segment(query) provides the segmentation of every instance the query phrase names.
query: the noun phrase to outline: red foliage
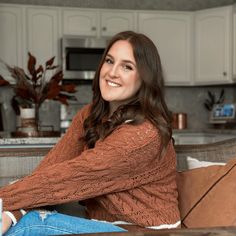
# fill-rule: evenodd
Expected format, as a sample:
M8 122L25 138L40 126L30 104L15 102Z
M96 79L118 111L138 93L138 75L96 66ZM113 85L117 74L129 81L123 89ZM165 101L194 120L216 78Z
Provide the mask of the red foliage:
M71 99L75 100L76 98L70 94L76 92L74 84L62 85L63 74L61 69L58 69L58 66L53 65L55 57L53 57L46 61L45 66L41 65L37 66L37 60L29 51L28 55L29 57L27 66L29 74L28 76L22 68L16 67L11 67L7 65L7 67L10 72L12 76L16 81L14 88L16 94L15 98L19 98L17 100L28 105L31 104L35 104L39 107L46 99L50 99L57 100L64 104L68 105L67 99ZM55 70L57 69L55 73L49 79L46 72ZM7 82L0 76L0 86Z
M9 85L9 82L7 81L0 75L0 86L4 86Z

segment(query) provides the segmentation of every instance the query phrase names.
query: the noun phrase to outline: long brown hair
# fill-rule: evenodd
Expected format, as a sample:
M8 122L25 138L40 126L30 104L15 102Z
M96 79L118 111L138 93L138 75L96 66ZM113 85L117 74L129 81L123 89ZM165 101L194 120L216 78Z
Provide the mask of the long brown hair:
M93 100L90 114L84 123L85 134L83 138L89 148L93 148L97 140L105 137L111 133L115 128L127 120L132 120L132 124L140 123L147 119L160 130L162 141L163 149L165 149L169 142L172 136L171 121L171 116L164 99L164 85L162 68L159 54L155 45L147 36L131 31L126 31L117 34L111 39L104 53L94 79L93 82ZM109 103L102 98L99 86L99 81L100 71L106 56L112 45L119 40L126 40L131 44L138 71L138 74L142 82L140 89L129 103L122 105L114 112L112 116L108 119L109 109Z

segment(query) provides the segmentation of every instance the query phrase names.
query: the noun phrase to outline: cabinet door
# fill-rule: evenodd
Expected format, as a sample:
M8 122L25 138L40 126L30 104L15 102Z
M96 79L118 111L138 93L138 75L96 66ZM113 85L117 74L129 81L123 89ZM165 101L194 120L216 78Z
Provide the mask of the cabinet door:
M135 16L134 12L128 11L102 11L101 14L101 24L100 35L105 36L112 36L117 33L122 31L131 30L135 30Z
M200 11L196 12L195 19L196 26L195 49L195 63L195 84L217 84L228 83L232 82L232 51L232 38L232 6L228 7L224 7L205 10Z
M59 47L60 43L59 39L60 35L59 25L60 21L59 12L57 9L41 8L27 8L27 38L28 40L27 51L31 52L37 59L37 62L44 65L46 61L50 58L54 56L56 57L55 64L59 62ZM26 54L26 62L28 58Z
M7 6L1 5L0 8L0 57L2 60L10 65L14 65L17 66L22 67L23 58L22 57L24 48L23 45L23 40L24 42L23 36L24 32L23 17L23 8L16 6Z
M145 12L147 13L139 13L138 18L138 30L151 38L155 44L157 48L161 58L165 79L165 85L188 85L192 83L192 53L191 51L193 18L191 13L174 13L164 12L166 13L156 12L151 13Z
M63 34L72 35L98 36L99 26L99 21L98 12L95 10L81 10L65 9L67 10L63 10Z

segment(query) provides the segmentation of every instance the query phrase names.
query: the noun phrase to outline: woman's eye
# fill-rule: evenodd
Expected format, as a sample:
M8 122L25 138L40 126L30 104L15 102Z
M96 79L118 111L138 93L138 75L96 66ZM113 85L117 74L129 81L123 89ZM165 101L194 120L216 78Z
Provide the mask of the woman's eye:
M126 65L123 65L124 70L127 71L133 70L132 66L128 65L124 64Z
M113 63L111 59L110 58L106 58L105 61L107 64L112 64Z

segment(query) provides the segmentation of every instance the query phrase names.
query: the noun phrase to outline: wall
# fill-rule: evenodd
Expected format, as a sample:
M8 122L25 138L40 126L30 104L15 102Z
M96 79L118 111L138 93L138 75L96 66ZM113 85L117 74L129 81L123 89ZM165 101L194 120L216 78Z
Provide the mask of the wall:
M187 113L188 119L188 129L192 129L200 131L209 128L213 128L208 122L209 116L209 111L204 107L204 102L208 97L208 91L209 91L215 94L216 99L218 98L222 88L225 92L225 102L236 102L236 85L225 85L223 86L210 86L188 87L166 87L165 94L166 101L168 106L169 110L173 112L183 112ZM79 85L77 89L78 90L77 94L78 102L79 104L83 105L91 101L92 97L91 85L87 85ZM75 105L73 109L78 109Z
M236 102L236 85L226 85L224 86L213 86L191 87L167 87L165 93L166 101L170 111L175 112L183 112L187 113L188 119L188 129L192 129L200 131L212 127L208 122L209 116L209 112L204 106L204 102L208 97L207 92L210 91L216 95L216 98L218 98L222 87L225 91L225 102ZM60 103L53 101L46 101L42 106L40 111L41 124L45 126L46 125L53 126L55 131L60 129ZM10 103L11 97L13 96L13 92L8 88L0 87L0 103L4 102L4 106L5 122L8 131L14 131L16 126L16 117ZM75 114L79 108L89 103L92 99L92 93L91 84L81 84L77 86L77 92L75 95L79 101L75 102L72 102L70 108L72 114Z
M2 108L1 112L3 116L3 119L4 131L11 132L16 130L17 118L15 113L11 105L11 100L14 94L12 89L8 87L0 87L0 104L2 104ZM40 123L45 129L50 130L52 129L56 131L60 130L60 107L59 102L55 101L47 101L42 104L42 105L40 109Z
M39 0L0 0L0 3L14 3L21 4L44 5L55 6L78 7L96 8L127 9L139 9L160 10L173 10L190 11L221 6L229 5L235 3L235 0L96 0Z
M236 96L235 98L236 90L236 85L226 85L224 86L218 86L184 87L167 87L165 95L168 107L173 112L183 112L187 113L188 119L188 127L186 128L197 130L203 130L207 128L213 128L213 126L208 123L209 119L209 111L205 108L204 103L205 99L209 98L208 95L208 91L214 93L216 98L218 98L222 88L225 92L225 102L236 102Z
M12 89L11 89L7 87L0 87L0 103L2 104L1 109L2 118L3 120L4 130L11 131L13 131L15 128L16 119L14 111L11 106L11 98L12 98L14 93L13 93Z

